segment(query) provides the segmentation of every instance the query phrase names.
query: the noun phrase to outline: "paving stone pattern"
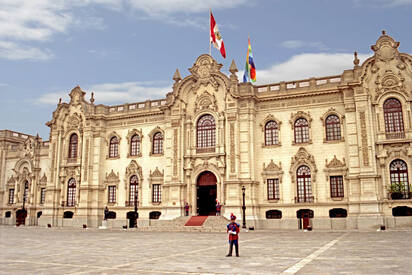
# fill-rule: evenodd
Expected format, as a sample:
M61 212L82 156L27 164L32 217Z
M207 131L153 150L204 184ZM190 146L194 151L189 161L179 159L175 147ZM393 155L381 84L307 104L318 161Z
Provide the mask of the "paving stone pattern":
M256 231L240 232L240 257L224 257L228 250L227 233L191 232L146 232L127 230L70 229L30 227L11 227L1 226L0 231L0 274L283 274L337 274L412 274L412 230L371 232L352 231L348 232Z

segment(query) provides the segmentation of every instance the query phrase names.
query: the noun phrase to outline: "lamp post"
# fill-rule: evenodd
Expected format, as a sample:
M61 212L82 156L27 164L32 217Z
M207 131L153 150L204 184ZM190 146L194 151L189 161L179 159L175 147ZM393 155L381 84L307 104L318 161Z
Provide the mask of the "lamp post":
M242 219L243 223L242 228L246 228L245 209L246 211L245 200L245 190L246 190L245 186L242 186L242 191L243 203L242 208L243 212Z
M137 190L135 191L134 204L134 224L135 228L139 227L137 225L137 216L138 218L137 214L138 216L137 209L138 211L137 204Z

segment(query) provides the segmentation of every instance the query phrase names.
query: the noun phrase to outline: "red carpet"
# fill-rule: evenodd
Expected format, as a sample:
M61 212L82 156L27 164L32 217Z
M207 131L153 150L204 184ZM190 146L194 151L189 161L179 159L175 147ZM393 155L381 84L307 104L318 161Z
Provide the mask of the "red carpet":
M209 216L193 216L186 222L185 226L199 226L203 225L203 224L207 218Z

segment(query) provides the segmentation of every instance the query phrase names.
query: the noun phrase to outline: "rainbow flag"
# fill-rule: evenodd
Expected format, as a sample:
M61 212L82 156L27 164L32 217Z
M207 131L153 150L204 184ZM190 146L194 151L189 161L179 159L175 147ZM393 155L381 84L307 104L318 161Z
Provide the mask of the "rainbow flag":
M248 38L248 48L246 60L245 70L243 78L243 82L247 82L250 81L255 82L256 80L256 70L253 58L253 56L250 42L250 38Z

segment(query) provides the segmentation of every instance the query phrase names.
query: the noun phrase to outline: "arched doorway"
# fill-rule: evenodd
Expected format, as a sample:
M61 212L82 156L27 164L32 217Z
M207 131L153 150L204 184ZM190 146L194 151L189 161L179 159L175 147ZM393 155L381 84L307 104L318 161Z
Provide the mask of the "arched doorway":
M16 211L16 226L25 225L25 220L27 216L27 212L26 209L20 209Z
M217 184L216 186L217 181L216 176L212 172L208 171L204 171L198 176L197 183L197 211L198 215L206 216L211 215L215 215L216 211Z

